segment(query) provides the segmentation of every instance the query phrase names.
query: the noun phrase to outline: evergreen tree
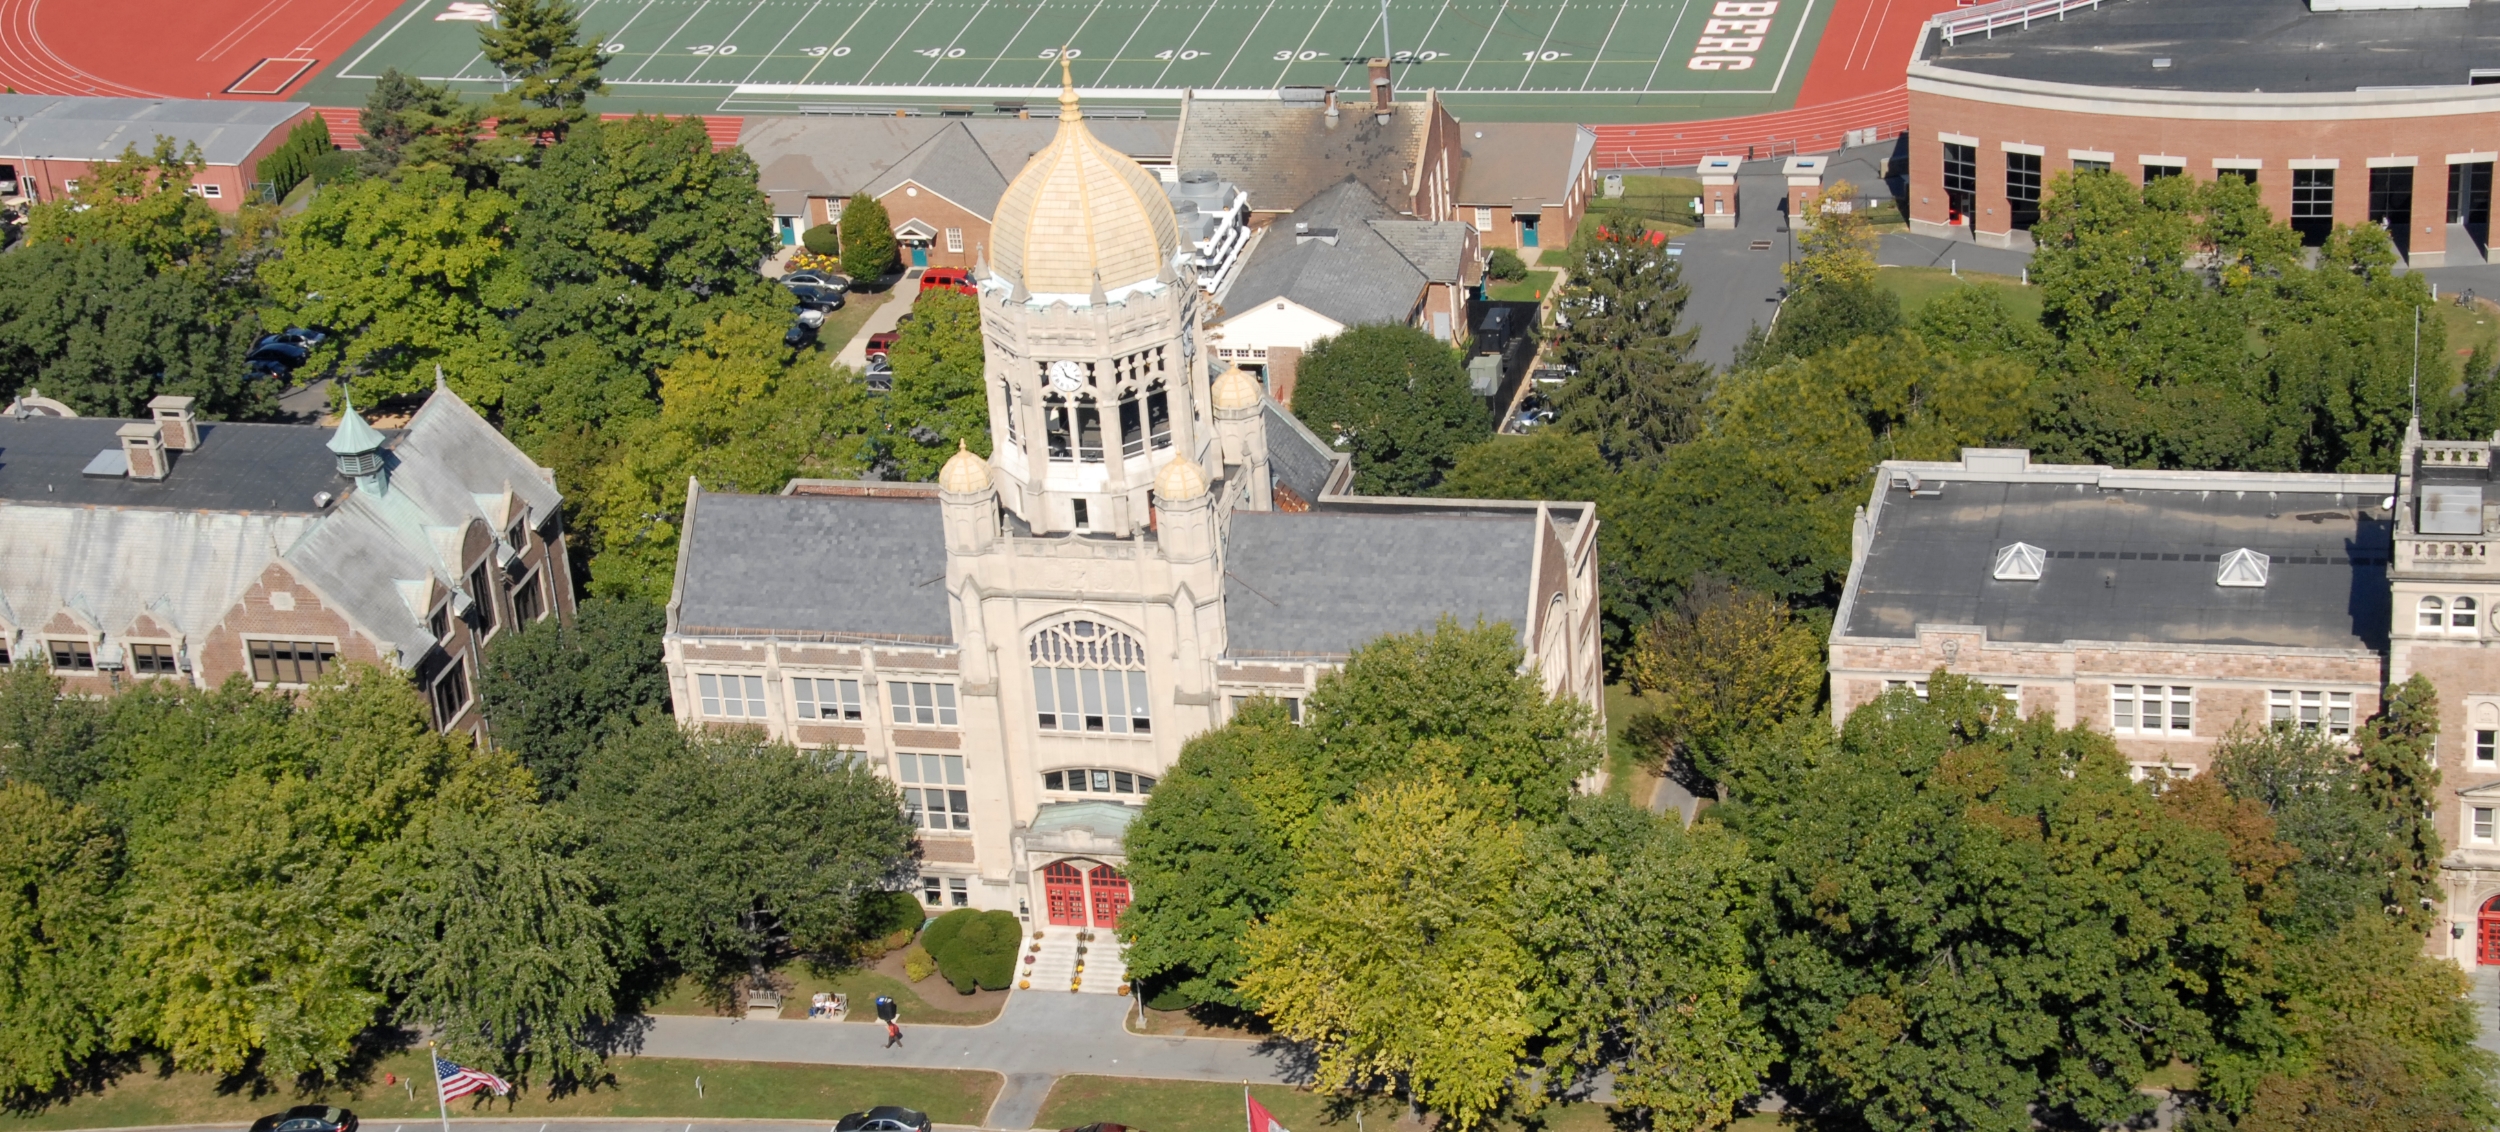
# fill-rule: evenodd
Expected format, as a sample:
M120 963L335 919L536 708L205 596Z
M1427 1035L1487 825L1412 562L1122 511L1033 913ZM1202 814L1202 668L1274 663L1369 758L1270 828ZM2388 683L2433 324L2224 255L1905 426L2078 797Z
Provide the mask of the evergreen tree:
M1694 436L1701 426L1703 402L1708 393L1709 368L1689 359L1699 331L1678 332L1677 324L1689 295L1677 262L1660 241L1653 242L1636 233L1619 237L1591 225L1586 241L1574 241L1569 284L1556 300L1552 341L1560 359L1581 371L1558 397L1557 427L1593 436L1609 460L1617 465L1655 460L1672 446Z
M862 190L845 203L837 224L842 271L861 285L874 284L896 267L896 244L890 218L880 201Z
M488 112L496 119L498 136L528 144L557 142L590 116L584 105L590 96L604 92L600 71L610 59L600 43L583 44L578 13L568 0L494 0L495 21L479 28L482 54L505 74L507 86L491 100Z
M396 176L402 165L450 170L473 186L493 183L497 171L475 149L483 111L465 102L446 85L436 86L388 67L378 79L359 115L359 167L372 176Z

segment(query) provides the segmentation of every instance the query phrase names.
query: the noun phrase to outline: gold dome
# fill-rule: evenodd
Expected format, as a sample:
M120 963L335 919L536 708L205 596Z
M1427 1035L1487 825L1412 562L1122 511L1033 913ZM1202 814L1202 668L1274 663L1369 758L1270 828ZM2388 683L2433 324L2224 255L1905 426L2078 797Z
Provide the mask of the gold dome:
M1165 502L1179 502L1197 499L1207 495L1208 485L1203 473L1196 463L1186 457L1177 457L1165 465L1156 476L1154 488L1157 498Z
M1062 113L1055 138L1032 158L1005 191L994 213L990 255L994 272L1036 294L1083 295L1135 285L1158 277L1179 247L1178 222L1157 178L1125 155L1096 139L1084 123L1067 61L1063 58Z
M1210 393L1212 407L1219 411L1258 408L1263 391L1257 379L1240 366L1236 365L1229 368L1213 382Z
M968 451L968 446L959 440L959 452L943 465L937 478L938 484L943 492L959 495L971 495L990 489L992 480L987 462L981 457Z

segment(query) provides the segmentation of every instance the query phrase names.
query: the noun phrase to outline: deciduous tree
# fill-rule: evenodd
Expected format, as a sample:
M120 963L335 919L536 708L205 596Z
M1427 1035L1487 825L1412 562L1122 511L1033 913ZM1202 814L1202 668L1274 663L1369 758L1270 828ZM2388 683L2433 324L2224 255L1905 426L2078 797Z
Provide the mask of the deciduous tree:
M1655 765L1681 764L1723 792L1753 770L1730 761L1741 735L1770 729L1813 710L1821 697L1824 680L1823 630L1811 621L1795 617L1780 601L1705 577L1696 581L1672 611L1649 621L1624 666L1624 675L1635 687L1655 695L1655 712L1635 722L1633 733L1644 738L1643 753Z
M923 292L912 304L913 316L888 354L894 372L889 403L894 430L886 448L906 479L929 481L962 444L985 458L991 452L984 347L978 301L949 289ZM1116 435L1118 423L1115 409L1107 403L1101 407L1103 429Z
M108 1027L115 930L111 888L117 870L118 846L96 811L57 799L29 781L0 781L0 1102L15 1102L52 1091L78 1075L111 1044Z
M1456 350L1415 327L1384 325L1357 326L1313 344L1299 364L1293 398L1294 413L1319 436L1353 455L1357 491L1368 494L1415 495L1431 489L1454 463L1459 449L1491 434L1491 416L1484 402L1473 394Z
M536 776L542 796L557 800L573 792L581 763L609 727L631 725L637 712L664 708L670 698L660 643L666 616L661 606L634 596L584 599L571 619L550 617L498 635L487 649L477 684L481 703L499 745L511 751Z
M1282 909L1250 930L1245 948L1250 968L1239 985L1283 1035L1316 1047L1316 1079L1323 1089L1366 1086L1384 1077L1402 1082L1416 1102L1444 1114L1453 1128L1474 1128L1495 1112L1511 1092L1534 1027L1527 988L1534 975L1533 963L1516 936L1510 897L1523 864L1524 832L1502 816L1468 803L1468 792L1443 780L1382 782L1322 818L1301 853L1302 884Z

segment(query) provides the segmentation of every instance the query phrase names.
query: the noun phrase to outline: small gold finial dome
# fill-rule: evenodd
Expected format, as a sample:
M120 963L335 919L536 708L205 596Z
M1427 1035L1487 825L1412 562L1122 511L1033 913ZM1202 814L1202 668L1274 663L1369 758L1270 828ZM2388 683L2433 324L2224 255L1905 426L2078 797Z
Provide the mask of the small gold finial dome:
M1179 502L1197 499L1207 495L1208 485L1202 471L1194 461L1186 457L1177 457L1167 463L1156 476L1154 485L1156 496L1163 502Z
M1215 379L1210 390L1211 406L1218 411L1249 409L1258 407L1263 392L1257 379L1239 365L1234 365Z
M1057 134L1014 178L995 208L989 252L993 273L1037 295L1090 295L1099 289L1118 290L1161 277L1181 245L1177 221L1159 180L1129 157L1094 137L1086 126L1067 60L1063 54L1062 108Z
M959 452L948 460L941 469L937 481L943 492L958 495L976 494L992 488L992 479L986 459L970 452L964 442L959 441Z

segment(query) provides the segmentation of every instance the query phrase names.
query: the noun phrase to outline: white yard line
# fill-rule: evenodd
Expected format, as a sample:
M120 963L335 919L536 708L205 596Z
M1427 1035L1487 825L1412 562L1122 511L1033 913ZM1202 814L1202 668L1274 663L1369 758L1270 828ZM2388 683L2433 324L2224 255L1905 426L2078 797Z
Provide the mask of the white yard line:
M1210 2L1205 8L1182 43L1174 48L1175 53L1173 58L1165 61L1164 67L1159 71L1154 86L1164 85L1170 69L1179 59L1179 52L1187 49L1203 25L1204 21L1215 9L1216 5Z
M1093 7L1089 9L1084 19L1065 37L1063 45L1072 45L1082 34L1093 18L1098 15L1103 4L1103 0L1095 0ZM1039 87L1049 87L1054 85L1052 73L1058 60L1054 59L1045 63L1041 77L1034 84Z
M740 82L745 83L752 81L756 72L760 70L765 64L778 56L780 51L797 32L815 13L822 6L823 0L813 0L806 11L799 16L785 31L779 40L761 57Z
M1333 0L1325 0L1318 16L1310 24L1303 37L1295 46L1293 55L1280 70L1274 85L1283 87L1285 77L1300 60L1300 55L1308 48L1308 44L1333 7Z
M1657 78L1657 72L1663 65L1664 56L1676 45L1676 34L1685 15L1689 13L1693 4L1698 2L1707 4L1708 0L1684 0L1663 42L1659 56L1650 75L1644 84L1644 88L1654 88Z
M638 65L633 73L629 74L624 81L631 82L638 79L640 72L668 46L684 28L692 23L708 5L711 0L701 0L693 11L649 54Z
M339 77L369 79L379 77L371 75L360 75L353 73L374 50L378 49L408 23L425 10L422 6L412 9L386 32L369 45L342 69Z
M1256 39L1256 34L1275 5L1275 0L1269 0L1258 18L1245 34L1243 44L1236 49L1224 67L1208 86L1221 89L1223 79L1229 72L1230 68L1238 63L1243 52L1248 51Z
M1110 60L1106 61L1102 70L1097 76L1096 87L1105 86L1111 69L1123 58L1135 39L1151 21L1159 9L1160 0L1153 0L1145 16L1140 20L1120 46ZM1180 48L1173 48L1176 54Z
M1487 24L1487 30L1478 47L1472 55L1455 86L1460 89L1465 89L1466 80L1475 62L1481 58L1485 49L1489 46L1490 39L1498 28L1499 19L1507 12L1508 0L1504 0L1495 15Z
M1604 61L1606 48L1610 45L1612 36L1619 26L1622 15L1629 6L1629 0L1618 0L1617 10L1606 34L1602 41L1595 58L1591 61L1589 75L1579 89L1586 91L1593 80L1595 67Z
M974 13L946 44L939 49L939 53L925 69L920 81L925 84L935 67L946 61L949 53L960 43L961 36L970 30L971 26L979 22L979 18L989 5L990 0L981 0L981 4Z
M1529 89L1528 81L1550 42L1555 29L1567 11L1570 0L1563 0L1558 6L1554 18L1549 24L1549 29L1538 45L1535 55L1528 59L1528 66L1517 86L1522 90Z
M749 21L768 4L770 0L756 0L755 7L721 38L720 46L735 46L731 42ZM703 67L720 56L716 46L715 54L705 57L703 62L698 64L697 68L686 76L687 81L696 81Z
M1047 0L1041 0L1027 17L1007 43L1001 48L999 58L993 60L975 80L973 85L978 86L986 84L989 73L999 63L1004 61L1007 55L1020 41L1032 22L1047 6Z
M931 7L925 1L905 27L887 45L885 50L862 75L863 80L876 71L917 24L918 20L926 15Z
M881 0L870 0L846 27L833 43L825 45L829 48L827 54L818 58L800 78L799 83L803 85L809 82L817 69L824 65L827 60L835 58L830 49L842 47L849 36L861 21L877 7Z

